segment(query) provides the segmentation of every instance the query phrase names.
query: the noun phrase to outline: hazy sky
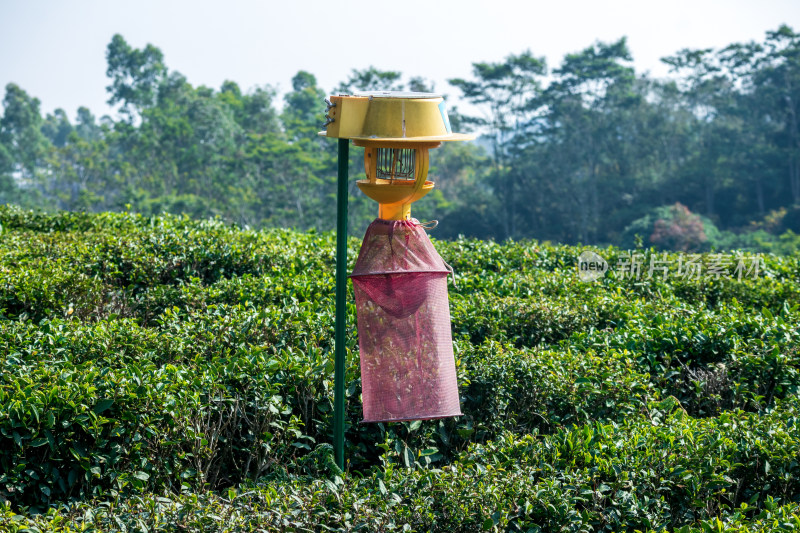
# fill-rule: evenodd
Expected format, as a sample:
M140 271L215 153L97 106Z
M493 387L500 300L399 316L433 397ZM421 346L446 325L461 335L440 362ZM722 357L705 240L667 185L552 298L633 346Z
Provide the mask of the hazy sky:
M323 89L330 90L354 68L375 67L433 79L436 91L449 93L454 106L458 92L445 82L450 77L469 77L473 61L501 61L506 55L530 49L536 56L546 56L549 67L556 67L566 53L578 51L598 40L613 41L627 35L637 71L663 76L667 71L658 59L681 48L720 47L735 42L763 39L765 32L785 23L800 31L800 0L674 0L670 2L647 0L449 1L275 1L141 0L126 2L107 0L0 0L0 85L14 82L41 101L44 113L62 106L73 120L78 106L85 105L98 115L110 112L106 102L105 48L116 32L137 48L151 42L163 51L167 66L184 74L192 84L218 88L226 78L237 82L244 90L268 83L285 92L298 69L314 73Z

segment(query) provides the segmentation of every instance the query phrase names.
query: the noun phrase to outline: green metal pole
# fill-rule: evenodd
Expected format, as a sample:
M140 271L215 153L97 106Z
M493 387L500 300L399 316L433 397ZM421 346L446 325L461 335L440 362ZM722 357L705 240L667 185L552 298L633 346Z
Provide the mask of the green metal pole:
M333 434L335 461L339 468L344 469L345 376L346 345L345 340L346 316L347 272L347 228L349 145L349 139L338 139L338 176L337 199L336 281L335 318L335 355L334 378L334 427Z

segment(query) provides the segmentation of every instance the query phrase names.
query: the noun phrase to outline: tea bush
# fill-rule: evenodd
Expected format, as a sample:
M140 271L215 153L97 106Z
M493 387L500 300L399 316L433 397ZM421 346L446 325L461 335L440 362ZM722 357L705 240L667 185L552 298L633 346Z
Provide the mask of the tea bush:
M37 213L1 206L0 321L0 530L17 531L259 531L268 530L557 531L770 531L800 527L798 402L800 343L800 256L762 255L756 278L627 276L617 267L630 253L612 248L595 249L613 268L600 281L582 282L576 274L578 248L527 242L497 243L463 239L435 244L457 273L450 299L463 417L436 421L362 425L355 311L351 291L348 306L347 469L338 471L331 456L334 235L277 230L255 231L174 216L144 217L134 214ZM683 256L639 249L645 264L653 257L677 261ZM349 239L351 267L360 241Z

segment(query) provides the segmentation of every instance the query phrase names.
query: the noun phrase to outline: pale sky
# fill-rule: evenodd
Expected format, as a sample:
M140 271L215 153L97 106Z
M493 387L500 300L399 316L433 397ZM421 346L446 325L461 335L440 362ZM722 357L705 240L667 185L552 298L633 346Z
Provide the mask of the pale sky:
M643 0L480 1L476 0L378 1L256 0L141 0L126 2L105 0L0 0L0 87L12 81L41 100L43 113L64 107L73 122L78 106L85 105L98 115L111 112L106 103L105 49L116 32L138 49L150 43L162 49L168 68L183 73L193 85L205 85L218 89L224 80L235 80L244 90L269 84L283 91L289 90L291 77L300 69L313 73L323 88L330 91L355 68L362 69L372 65L383 70L400 70L406 77L421 76L434 81L436 91L450 94L449 105L458 105L458 91L447 84L447 78L470 76L472 61L496 61L528 49L536 56L546 56L550 68L556 67L566 53L580 51L598 40L609 42L626 35L637 72L665 76L668 70L658 60L683 48L719 48L736 41L763 40L765 32L785 23L800 31L800 0L674 0L670 2Z

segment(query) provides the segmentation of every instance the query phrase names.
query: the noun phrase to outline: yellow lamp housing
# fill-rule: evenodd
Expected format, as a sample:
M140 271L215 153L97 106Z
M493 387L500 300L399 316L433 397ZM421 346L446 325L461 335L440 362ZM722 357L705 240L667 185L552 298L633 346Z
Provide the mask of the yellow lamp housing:
M357 181L358 188L372 199L379 203L379 218L387 220L410 219L410 204L420 199L434 188L434 183L427 180L429 161L428 149L439 147L442 142L474 139L474 135L452 133L443 98L439 95L430 93L384 91L329 97L326 118L325 131L320 132L321 136L352 139L355 145L365 147L364 160L366 179Z

